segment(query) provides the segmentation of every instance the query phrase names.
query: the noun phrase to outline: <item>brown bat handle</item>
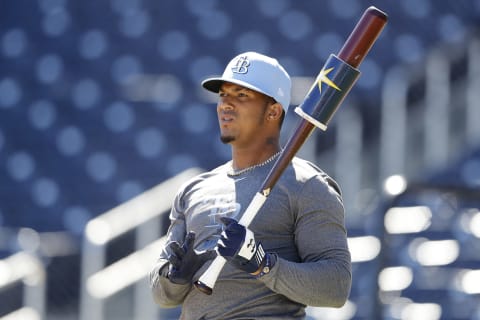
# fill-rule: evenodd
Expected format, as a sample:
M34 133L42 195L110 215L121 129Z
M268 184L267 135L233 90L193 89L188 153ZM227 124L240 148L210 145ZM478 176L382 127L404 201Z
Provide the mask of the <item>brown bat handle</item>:
M387 14L372 6L365 11L341 49L337 55L342 60L355 68L359 66L380 34L387 21ZM299 124L287 143L283 151L261 187L262 193L267 196L295 155L309 136L313 131L315 127L312 123L302 118Z
M312 123L302 118L296 129L293 134L290 138L285 146L283 151L280 155L273 167L264 181L261 188L261 192L264 196L268 196L271 190L278 180L295 155L309 136L313 131L315 127Z

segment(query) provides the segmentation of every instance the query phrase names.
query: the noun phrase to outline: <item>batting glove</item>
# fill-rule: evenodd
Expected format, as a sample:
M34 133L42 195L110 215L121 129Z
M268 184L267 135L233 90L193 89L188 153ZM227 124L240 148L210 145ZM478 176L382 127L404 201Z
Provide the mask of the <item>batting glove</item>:
M254 275L259 274L265 265L268 254L265 252L261 243L255 241L254 235L252 231L240 224L235 220L227 217L223 217L219 220L226 226L217 245L217 252L233 264L238 268Z
M194 249L195 232L191 232L187 234L183 245L181 245L175 241L168 244L167 249L169 253L168 258L169 264L167 277L172 283L179 284L183 284L192 283L192 278L199 268L208 260L215 258L216 254L214 250L207 251L201 254L197 254Z

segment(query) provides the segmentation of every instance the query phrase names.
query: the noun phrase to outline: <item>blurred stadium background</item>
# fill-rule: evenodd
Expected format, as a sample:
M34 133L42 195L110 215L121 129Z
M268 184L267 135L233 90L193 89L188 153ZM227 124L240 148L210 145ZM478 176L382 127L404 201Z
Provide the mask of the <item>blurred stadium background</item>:
M207 76L221 73L225 64L239 52L254 50L277 57L294 79L293 105L300 103L329 54L337 52L365 9L372 4L389 13L389 23L361 67L362 75L325 133L313 135L300 153L320 165L343 186L353 263L354 281L350 299L342 309L308 308L308 319L480 319L480 0L435 0L371 1L339 0L313 1L272 0L224 1L212 0L158 1L136 0L5 0L0 2L0 318L5 319L91 319L177 319L178 309L162 310L151 301L146 275L156 259L165 232L170 201L179 184L194 173L212 168L229 159L229 148L219 143L213 96L200 89L199 81ZM284 131L285 136L297 119L290 109Z

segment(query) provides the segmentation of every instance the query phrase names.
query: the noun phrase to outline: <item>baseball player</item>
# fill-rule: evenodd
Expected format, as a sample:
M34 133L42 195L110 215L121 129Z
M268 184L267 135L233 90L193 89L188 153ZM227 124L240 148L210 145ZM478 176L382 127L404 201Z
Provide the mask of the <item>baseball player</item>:
M149 278L154 299L161 307L173 307L181 305L181 319L193 320L200 319L305 319L305 306L341 307L347 300L351 285L351 258L348 248L341 192L336 182L311 162L294 157L248 228L238 223L244 211L259 188L281 152L280 131L290 101L291 81L288 74L276 59L254 52L246 52L235 57L228 63L222 76L203 80L203 87L218 94L217 112L222 142L231 145L232 160L185 183L176 195L170 215L171 223L167 236L167 242ZM227 261L218 278L211 296L204 293L192 286L217 255L223 256Z

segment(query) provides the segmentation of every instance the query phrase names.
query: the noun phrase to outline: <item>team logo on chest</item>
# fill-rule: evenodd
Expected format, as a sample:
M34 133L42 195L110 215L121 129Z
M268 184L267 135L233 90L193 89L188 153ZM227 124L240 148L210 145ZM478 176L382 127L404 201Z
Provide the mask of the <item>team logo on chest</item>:
M235 65L233 65L231 69L233 73L245 74L248 72L248 68L250 65L250 63L247 57L246 56L242 56L237 59Z

